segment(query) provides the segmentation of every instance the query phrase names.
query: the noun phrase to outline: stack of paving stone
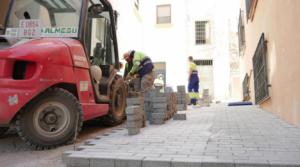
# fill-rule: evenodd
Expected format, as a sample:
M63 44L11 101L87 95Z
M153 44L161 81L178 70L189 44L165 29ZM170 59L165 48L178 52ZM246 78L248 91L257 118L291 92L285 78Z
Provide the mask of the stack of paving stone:
M187 118L186 119L186 114L184 113L175 113L173 116L173 120L186 120Z
M140 78L135 78L131 80L130 81L128 85L128 88L129 92L140 92L141 90L141 82Z
M147 126L146 125L147 116L146 116L145 112L144 108L145 110L144 101L144 97L142 93L137 93L137 92L134 94L130 94L130 95L127 99L127 107L136 106L140 107L139 108L140 113L139 111L139 113L141 118L140 128L143 127Z
M177 100L176 93L167 93L167 111L165 119L167 120L171 118L172 118L172 117L177 111Z
M177 111L180 111L187 110L187 95L185 86L177 86L177 95L176 93L177 101Z
M203 90L202 99L203 105L208 107L209 105L210 107L210 102L209 89L205 89Z
M153 105L152 99L156 96L157 90L153 89L146 91L144 97L144 107L146 115L147 120L150 121L150 117L152 109L152 105Z
M150 102L151 106L151 109L149 114L149 118L150 124L160 125L165 123L165 121L167 110L167 97L165 93L160 93L156 91L150 91L150 96L152 96L152 97L149 102Z
M142 124L141 107L139 106L130 106L126 108L126 110L127 120L126 125L128 132L129 135L135 135L140 133L141 124Z

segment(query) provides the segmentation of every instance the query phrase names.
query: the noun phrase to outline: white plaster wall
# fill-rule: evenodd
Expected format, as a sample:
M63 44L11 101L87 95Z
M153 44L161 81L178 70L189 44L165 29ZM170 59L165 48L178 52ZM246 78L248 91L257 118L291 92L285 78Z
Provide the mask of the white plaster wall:
M144 25L144 50L153 60L158 62L165 61L166 63L167 76L166 80L167 84L173 86L174 88L178 85L187 84L187 65L186 42L186 35L185 22L186 18L185 11L185 1L171 0L152 0L150 1L141 1L144 7L142 11L142 16L145 20ZM167 25L156 25L156 6L164 4L171 4L172 16L172 23Z
M187 0L188 12L188 19L187 23L188 27L188 55L192 55L196 59L212 59L214 64L214 96L215 100L225 100L229 99L230 78L230 64L229 41L229 23L230 19L237 19L236 16L238 15L239 7L239 2L236 0L221 1L217 0ZM195 36L194 32L195 26L195 21L204 21L206 20L210 22L211 34L211 40L210 44L204 45L195 45Z
M119 48L119 53L122 58L123 54L129 50L143 50L143 20L140 16L139 11L136 10L134 6L134 0L110 0L111 3L114 9L114 10L118 11L119 15L118 20L118 27L117 31Z
M229 45L228 36L229 32L228 25L229 18L232 18L234 14L238 15L239 7L238 0L227 0L225 1L215 0L140 0L139 18L134 10L134 0L111 0L114 7L120 13L118 27L119 50L121 54L130 49L141 50L151 57L153 61L162 62L166 62L167 72L167 84L174 88L178 85L187 85L188 71L188 66L187 57L192 55L196 59L213 59L214 63L214 95L217 100L223 100L229 98L230 76L229 57ZM209 20L211 25L211 44L203 46L195 46L195 26L194 24L196 20ZM172 23L165 25L156 25L156 6L164 4L171 4L172 16Z

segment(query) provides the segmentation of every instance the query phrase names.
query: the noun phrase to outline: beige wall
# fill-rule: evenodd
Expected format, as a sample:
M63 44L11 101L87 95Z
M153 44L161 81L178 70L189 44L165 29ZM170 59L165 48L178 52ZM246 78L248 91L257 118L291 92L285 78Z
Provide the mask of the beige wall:
M0 5L0 24L2 24L3 26L5 18L7 10L9 0L1 0Z
M245 26L246 36L246 47L245 54L242 58L244 65L244 71L249 73L252 69L252 59L260 37L261 33L265 32L265 37L268 42L267 45L267 52L268 72L269 84L271 84L270 93L270 98L261 104L262 107L267 110L274 113L287 121L300 127L300 48L299 43L300 45L300 0L258 0L258 2L253 21L248 21ZM251 100L254 101L253 73L252 75L251 88ZM242 8L245 12L244 0L242 0Z

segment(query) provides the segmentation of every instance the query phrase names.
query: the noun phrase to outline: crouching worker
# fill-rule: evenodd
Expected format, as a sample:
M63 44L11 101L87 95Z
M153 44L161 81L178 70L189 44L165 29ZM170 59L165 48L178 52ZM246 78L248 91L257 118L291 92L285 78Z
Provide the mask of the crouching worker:
M124 58L128 64L132 64L132 66L130 70L124 77L127 79L131 78L136 75L138 75L141 79L141 90L144 92L148 90L153 88L154 79L154 75L153 70L154 66L150 58L143 53L132 50L124 54Z

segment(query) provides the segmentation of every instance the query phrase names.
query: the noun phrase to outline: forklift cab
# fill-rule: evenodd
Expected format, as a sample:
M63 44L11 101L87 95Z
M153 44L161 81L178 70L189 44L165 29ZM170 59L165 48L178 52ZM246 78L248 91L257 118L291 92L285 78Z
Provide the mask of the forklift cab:
M115 11L113 12L109 10L109 8L101 4L94 4L93 1L90 1L89 4L87 20L86 24L86 28L85 41L87 54L89 55L90 59L92 65L104 66L109 65L114 65L118 70L118 68L117 45L115 35L113 32L115 32L116 27L115 23L117 19L117 15Z
M88 11L85 29L85 33L84 40L86 52L87 55L91 64L91 75L94 87L95 93L95 98L96 102L101 103L109 102L110 86L112 81L116 74L115 69L119 69L118 53L117 46L116 33L115 35L116 28L117 12L112 10L111 5L105 5L105 1L102 1L102 3L97 3L91 0L88 5Z

